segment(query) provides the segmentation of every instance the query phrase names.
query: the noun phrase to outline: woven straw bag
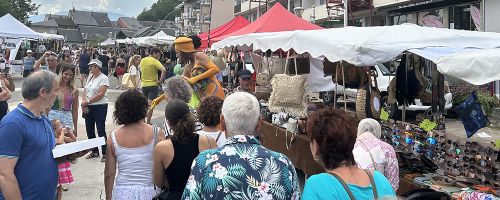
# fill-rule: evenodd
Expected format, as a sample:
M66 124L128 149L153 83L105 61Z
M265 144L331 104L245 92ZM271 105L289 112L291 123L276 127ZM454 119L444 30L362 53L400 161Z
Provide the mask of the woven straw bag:
M283 111L293 116L298 117L307 117L307 101L308 103L306 88L307 84L306 77L301 75L275 74L271 81L272 88L273 90L269 99L269 110L272 112L281 112Z

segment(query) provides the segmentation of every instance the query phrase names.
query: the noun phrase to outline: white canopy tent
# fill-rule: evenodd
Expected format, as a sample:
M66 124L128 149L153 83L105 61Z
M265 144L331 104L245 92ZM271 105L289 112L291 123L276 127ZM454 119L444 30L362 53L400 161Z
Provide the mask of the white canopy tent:
M133 39L129 38L125 38L127 39L118 39L117 38L116 43L121 44L133 44Z
M107 38L106 40L98 44L101 46L108 46L115 45L115 40L111 38Z
M167 34L162 31L159 32L152 36L142 37L134 38L132 39L134 43L140 46L148 46L163 45L167 45L167 44L171 45L175 39L175 37L167 35Z
M281 49L286 51L292 49L298 53L308 53L314 58L322 59L326 57L332 62L343 61L359 66L369 66L390 61L405 51L411 51L436 62L439 72L444 74L461 79L474 84L483 84L496 80L500 80L500 70L493 70L498 66L490 64L500 63L500 54L494 54L500 50L493 50L500 47L500 33L480 32L423 27L412 24L404 24L403 25L372 27L350 27L331 29L269 33L259 33L230 37L213 44L214 49L237 46L244 47L265 51L269 48L273 51ZM488 60L482 61L473 55L488 56ZM483 69L491 69L491 73L485 73ZM456 63L458 56L462 60Z
M20 22L11 15L10 14L6 14L0 18L0 37L7 38L19 38L38 39L42 39L42 38L41 34L34 31L22 23Z
M44 33L40 33L40 34L42 38L42 39L49 40L64 40L64 36L55 34Z

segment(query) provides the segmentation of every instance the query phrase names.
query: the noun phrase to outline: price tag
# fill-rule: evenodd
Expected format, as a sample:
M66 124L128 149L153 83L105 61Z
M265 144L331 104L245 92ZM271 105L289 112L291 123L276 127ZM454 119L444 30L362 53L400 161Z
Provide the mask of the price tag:
M433 122L428 119L423 120L420 124L419 127L428 132L428 131L432 131L437 125L437 124Z
M380 118L381 120L386 121L389 119L389 114L390 113L386 112L384 108L381 109Z

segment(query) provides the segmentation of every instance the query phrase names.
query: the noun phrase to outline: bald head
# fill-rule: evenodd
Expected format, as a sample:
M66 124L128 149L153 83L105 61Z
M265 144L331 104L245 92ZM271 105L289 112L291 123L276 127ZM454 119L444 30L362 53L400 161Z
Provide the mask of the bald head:
M30 75L26 78L24 79L21 92L24 99L29 100L33 100L39 97L39 93L42 89L47 91L51 91L54 84L54 82L58 82L58 76L54 73L50 71L46 70L41 70L36 72L35 72Z

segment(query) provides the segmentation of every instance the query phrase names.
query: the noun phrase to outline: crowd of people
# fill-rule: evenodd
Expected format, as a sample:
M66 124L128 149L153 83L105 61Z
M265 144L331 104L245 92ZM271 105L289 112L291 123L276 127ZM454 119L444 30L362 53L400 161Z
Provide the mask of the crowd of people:
M310 176L301 188L295 166L285 155L268 149L261 144L259 135L263 120L260 111L260 105L251 88L251 73L247 69L239 72L239 86L231 93L225 93L219 78L220 69L205 53L194 50L199 46L199 37L179 37L174 42L181 67L175 76L168 76L168 71L159 60L163 52L153 48L147 57L136 55L119 55L115 60L103 57L107 54L93 55L89 49L82 49L78 58L72 59L70 54L64 53L62 57L49 51L35 61L28 52L24 63L31 66L23 70L24 79L22 89L23 102L5 115L0 124L0 199L61 199L64 184L71 184L73 180L71 166L77 157L99 158L105 163L104 178L106 199L191 199L389 199L394 198L399 184L397 159L393 148L380 140L381 134L380 126L376 120L366 119L357 124L357 120L343 111L333 108L326 108L316 111L308 118L306 128L311 141L310 146L312 157L325 168L325 173ZM107 140L100 153L97 148L54 159L51 151L57 145L76 141L78 134L78 117L82 114L88 138L103 137ZM110 85L108 75L115 73L120 80L118 90L122 87L121 76L128 72L131 83L119 96L114 103L113 120L119 127L107 136L105 123L109 101L107 94ZM150 124L152 109L162 101L166 101L164 124ZM10 97L9 80L2 77L0 96L0 104ZM83 89L80 102L80 94L76 81L78 75ZM77 113L81 106L82 113Z

